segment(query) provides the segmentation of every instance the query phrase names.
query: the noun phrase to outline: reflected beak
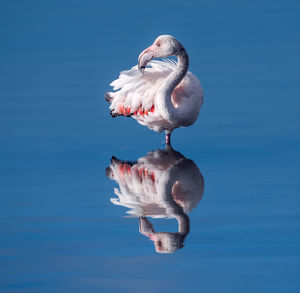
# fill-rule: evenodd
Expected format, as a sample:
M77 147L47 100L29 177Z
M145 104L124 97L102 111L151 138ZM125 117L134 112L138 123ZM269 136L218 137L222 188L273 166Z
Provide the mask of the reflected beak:
M138 70L142 73L144 73L144 71L148 63L148 62L152 60L154 56L154 46L152 45L146 49L139 55L138 62Z
M144 216L139 218L139 232L144 235L149 237L151 237L149 236L156 232L154 231L152 223L145 217Z

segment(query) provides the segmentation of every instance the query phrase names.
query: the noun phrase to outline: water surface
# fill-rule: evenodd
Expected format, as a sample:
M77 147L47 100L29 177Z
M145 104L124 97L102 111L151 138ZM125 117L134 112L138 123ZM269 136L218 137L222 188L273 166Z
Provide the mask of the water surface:
M235 1L153 1L149 5L134 1L125 2L73 1L13 1L0 3L0 103L0 157L0 190L1 194L0 221L0 292L100 292L139 291L244 292L299 292L300 254L300 225L299 174L300 170L299 99L300 4L296 1L265 1ZM113 156L125 161L134 162L151 151L164 148L164 134L153 133L130 119L111 119L103 96L119 72L135 65L140 52L152 43L156 36L165 33L174 35L184 44L190 55L190 70L201 79L205 94L205 101L198 120L192 127L175 130L173 137L174 149L194 162L204 178L204 196L189 214L190 229L183 246L172 254L157 254L153 242L139 232L139 219L125 217L129 208L114 205L110 200L119 184L107 178L105 172ZM150 219L157 231L179 232L175 219Z

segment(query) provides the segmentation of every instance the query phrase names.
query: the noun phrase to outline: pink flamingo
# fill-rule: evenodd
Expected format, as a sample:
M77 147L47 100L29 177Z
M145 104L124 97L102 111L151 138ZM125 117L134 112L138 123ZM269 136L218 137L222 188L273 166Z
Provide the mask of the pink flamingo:
M129 70L121 72L119 78L110 84L113 88L114 92L108 92L105 96L106 100L110 103L111 117L121 116L132 117L141 124L146 126L150 129L159 132L166 131L166 144L170 144L170 136L172 131L181 126L188 126L192 124L196 121L201 107L203 103L203 91L199 80L190 72L188 72L189 60L188 54L180 42L173 37L168 35L160 35L151 46L146 49L139 55L138 64ZM169 56L176 56L178 60L177 62L167 59L150 61L155 58L167 57ZM147 67L145 72L148 62L151 67Z

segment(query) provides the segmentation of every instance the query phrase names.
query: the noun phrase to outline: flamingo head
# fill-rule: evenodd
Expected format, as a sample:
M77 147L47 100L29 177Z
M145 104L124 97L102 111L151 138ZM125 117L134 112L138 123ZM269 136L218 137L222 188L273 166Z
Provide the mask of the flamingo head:
M138 62L138 68L143 74L143 72L146 67L148 62L155 58L159 58L171 56L177 56L183 48L183 47L179 41L178 41L173 37L169 35L162 35L157 38L156 39L152 45L146 49L139 55Z
M152 224L145 216L139 218L139 231L144 235L154 242L154 244L156 252L161 253L173 253L178 249L182 248L184 245L185 236L179 233L159 232L155 232L155 231Z
M161 253L174 253L175 251L184 247L184 243L185 237L179 233L159 232L152 235L151 235L150 239L155 242L154 243L156 252Z

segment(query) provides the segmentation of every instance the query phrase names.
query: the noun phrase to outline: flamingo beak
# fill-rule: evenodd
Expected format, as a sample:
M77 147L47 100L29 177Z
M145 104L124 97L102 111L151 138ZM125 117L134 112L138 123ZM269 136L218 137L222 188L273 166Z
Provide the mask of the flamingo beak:
M143 216L139 218L139 232L144 235L150 237L154 232L155 234L152 223L145 217Z
M146 49L139 55L138 62L138 70L143 74L146 67L148 62L152 60L154 56L154 46L152 45Z

